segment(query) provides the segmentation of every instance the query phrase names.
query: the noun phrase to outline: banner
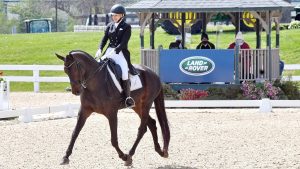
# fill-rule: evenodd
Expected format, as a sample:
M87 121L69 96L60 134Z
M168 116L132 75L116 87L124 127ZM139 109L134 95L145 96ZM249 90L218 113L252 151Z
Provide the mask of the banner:
M171 50L160 50L159 70L159 74L162 82L171 83L191 83L224 82L234 82L234 50L218 50L210 49L194 50L174 49Z

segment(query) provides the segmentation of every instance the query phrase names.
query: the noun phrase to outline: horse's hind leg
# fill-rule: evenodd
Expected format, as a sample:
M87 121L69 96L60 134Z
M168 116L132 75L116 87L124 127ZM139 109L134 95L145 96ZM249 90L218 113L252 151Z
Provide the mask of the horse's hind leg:
M124 154L119 147L118 143L117 128L117 112L113 113L112 113L108 116L106 117L108 118L111 132L111 141L112 145L116 150L119 156L123 161L127 161L129 157L127 156L129 155Z
M164 153L163 153L159 144L158 141L157 131L156 122L154 119L153 120L149 114L148 124L147 122L147 124L151 132L153 138L155 150L160 156L164 156Z
M67 150L65 156L63 158L61 165L64 165L69 163L69 157L72 153L72 150L76 140L81 130L85 123L87 118L90 116L91 112L87 112L82 110L81 108L78 114L77 121L77 123L73 132L72 137Z

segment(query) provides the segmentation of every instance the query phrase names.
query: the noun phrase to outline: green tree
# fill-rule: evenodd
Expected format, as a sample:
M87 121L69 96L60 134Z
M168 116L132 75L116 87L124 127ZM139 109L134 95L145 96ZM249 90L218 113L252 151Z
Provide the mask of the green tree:
M0 33L8 33L8 29L6 16L2 13L0 13Z
M50 14L48 6L43 3L43 0L26 0L18 5L13 7L11 11L14 13L19 15L18 26L18 32L26 32L24 21L24 20L29 19L44 18L49 16Z
M4 1L1 1L0 4L0 34L7 34L11 32L12 27L16 21L14 20L8 20L6 14L5 15L4 5Z

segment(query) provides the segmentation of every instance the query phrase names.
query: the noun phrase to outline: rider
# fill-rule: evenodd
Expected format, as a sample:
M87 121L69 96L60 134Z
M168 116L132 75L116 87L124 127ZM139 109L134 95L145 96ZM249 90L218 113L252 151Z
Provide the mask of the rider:
M128 107L132 107L136 104L131 96L130 98L130 86L129 75L128 70L132 74L137 74L130 61L130 53L128 49L128 42L130 38L131 34L131 26L125 22L125 18L126 12L125 8L121 4L117 4L111 7L110 14L113 20L114 21L108 24L98 50L95 57L99 58L103 49L105 46L108 40L110 41L104 55L101 59L110 58L120 65L122 72L122 85L126 100L125 101L125 105Z

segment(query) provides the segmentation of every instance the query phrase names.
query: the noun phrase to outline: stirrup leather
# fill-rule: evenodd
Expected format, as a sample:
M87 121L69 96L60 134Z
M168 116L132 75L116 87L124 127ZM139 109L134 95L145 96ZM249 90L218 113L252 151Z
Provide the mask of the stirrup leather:
M133 98L129 96L129 98L128 96L125 100L125 103L126 107L131 108L131 107L135 107L135 102ZM134 103L132 105L128 104L127 105L127 101L129 101L130 100Z

